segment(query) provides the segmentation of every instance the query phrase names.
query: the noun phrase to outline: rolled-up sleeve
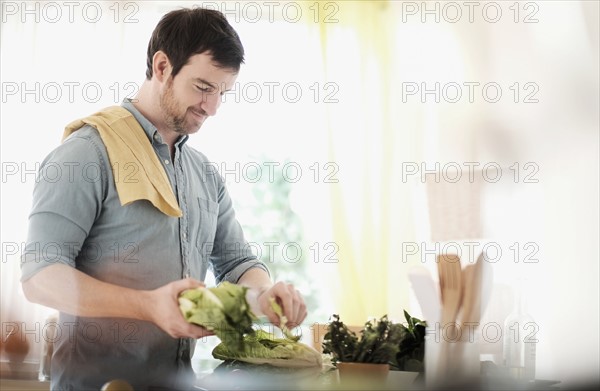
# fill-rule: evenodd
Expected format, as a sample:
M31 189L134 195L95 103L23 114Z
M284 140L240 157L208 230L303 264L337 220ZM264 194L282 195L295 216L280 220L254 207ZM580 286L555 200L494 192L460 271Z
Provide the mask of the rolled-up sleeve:
M98 146L91 139L74 134L56 149L42 162L34 188L32 209L29 219L27 241L21 259L22 281L27 280L44 268L53 264L59 263L75 267L75 261L96 218L101 210L106 178L106 165Z
M218 197L219 210L215 237L213 249L210 258L216 282L228 281L233 283L237 283L243 274L250 269L254 268L258 268L262 269L270 275L268 267L253 254L251 247L244 238L243 230L236 218L232 202L223 180L219 175L218 182L219 189Z

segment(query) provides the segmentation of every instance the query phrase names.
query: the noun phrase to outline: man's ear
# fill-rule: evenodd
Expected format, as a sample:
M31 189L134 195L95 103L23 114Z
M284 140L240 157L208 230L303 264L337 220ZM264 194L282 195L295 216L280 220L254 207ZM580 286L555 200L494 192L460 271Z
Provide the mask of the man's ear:
M153 74L157 79L161 83L166 81L171 73L172 69L169 59L166 54L162 51L157 51L153 57L153 65L152 63L153 70Z

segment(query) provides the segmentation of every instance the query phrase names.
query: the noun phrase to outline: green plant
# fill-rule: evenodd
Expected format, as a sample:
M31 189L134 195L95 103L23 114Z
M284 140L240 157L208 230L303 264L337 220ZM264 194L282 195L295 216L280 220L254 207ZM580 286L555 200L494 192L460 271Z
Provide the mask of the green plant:
M349 362L372 363L389 363L394 360L399 348L399 345L405 331L392 323L385 314L380 320L371 320L366 323L359 338L340 321L338 315L333 315L334 320L329 325L328 331L324 337L323 348L323 353L331 353L333 357L333 362Z
M399 345L399 350L396 355L394 364L392 362L392 369L405 371L424 372L425 334L427 325L425 321L412 317L405 311L403 312L407 322L407 326L401 325L406 331Z
M332 355L332 360L335 364L339 362L380 363L388 363L392 370L423 371L425 322L411 316L404 310L407 325L390 322L385 314L381 319L368 321L360 333L360 338L353 332L340 320L339 315L333 315L323 342L323 352Z

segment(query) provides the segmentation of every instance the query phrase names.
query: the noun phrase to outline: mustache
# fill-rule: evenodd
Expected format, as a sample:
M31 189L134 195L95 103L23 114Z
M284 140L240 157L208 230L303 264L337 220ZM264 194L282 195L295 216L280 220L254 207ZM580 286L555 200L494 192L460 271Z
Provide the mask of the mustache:
M204 110L200 108L198 109L194 108L190 108L190 112L191 111L197 114L204 116L208 116L208 115L205 110Z

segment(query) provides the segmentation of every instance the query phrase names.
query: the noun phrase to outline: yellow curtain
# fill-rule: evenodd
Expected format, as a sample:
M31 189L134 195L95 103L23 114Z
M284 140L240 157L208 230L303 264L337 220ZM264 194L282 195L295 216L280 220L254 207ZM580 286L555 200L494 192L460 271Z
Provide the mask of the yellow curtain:
M394 106L394 24L387 1L346 1L342 2L320 2L322 15L318 22L326 79L339 86L338 101L327 105L328 158L338 166L338 183L329 185L332 208L333 238L338 247L337 283L333 294L335 310L347 324L362 325L370 317L379 317L386 314L400 322L403 309L408 307L409 286L405 277L409 263L404 263L401 254L401 242L413 240L410 192L408 186L401 183L400 160L413 160L417 146L410 127L400 128L397 118L401 109ZM311 2L311 13L315 15L315 3Z

